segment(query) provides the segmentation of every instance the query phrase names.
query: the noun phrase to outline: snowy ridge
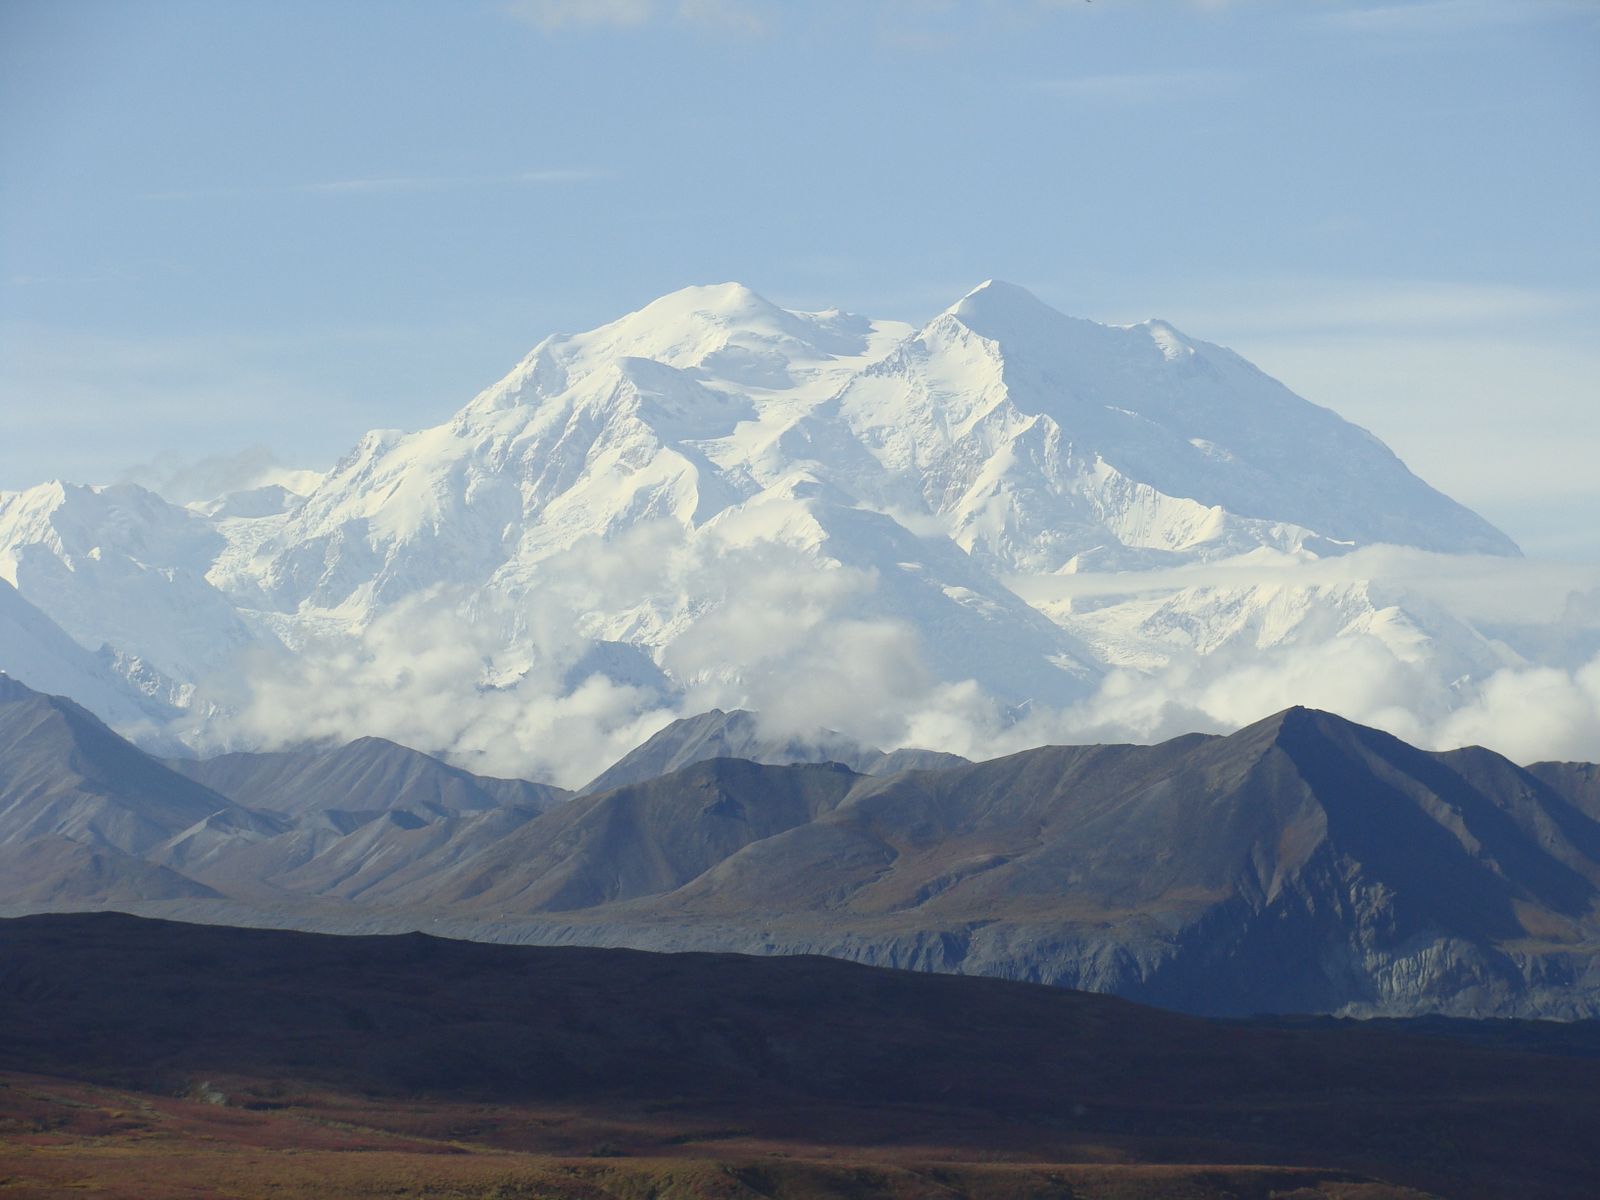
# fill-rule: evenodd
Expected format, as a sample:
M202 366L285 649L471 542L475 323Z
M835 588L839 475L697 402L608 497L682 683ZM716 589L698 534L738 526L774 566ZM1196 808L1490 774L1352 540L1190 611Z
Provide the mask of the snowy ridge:
M205 574L229 543L210 521L133 484L93 487L50 482L0 500L0 576L89 651L107 648L139 691L170 704L187 705L194 682L233 664L239 653L261 641L231 601L208 582Z
M163 748L171 742L160 731L179 715L177 708L158 699L163 680L146 687L139 686L134 666L111 652L91 653L20 595L11 584L0 579L0 647L5 653L4 673L42 693L69 696L149 745Z
M1341 638L1375 639L1403 661L1477 677L1517 658L1447 613L1364 587L1197 589L1087 606L1020 600L1014 579L1238 561L1261 552L1313 560L1385 542L1451 553L1516 555L1505 535L1413 476L1377 438L1295 395L1234 354L1154 321L1119 328L1061 315L1018 287L989 281L919 328L839 312L789 312L736 283L683 289L594 331L546 337L503 378L432 429L367 433L326 476L297 476L181 508L131 485L91 489L54 484L0 497L0 574L90 651L107 644L142 690L185 705L199 686L221 721L250 704L251 684L228 691L211 682L261 648L352 652L382 680L420 679L416 670L376 660L396 655L469 676L460 695L589 696L616 722L659 726L683 704L790 708L797 732L847 719L784 696L785 677L889 710L979 694L1003 712L1084 704L1108 669L1160 670L1182 656ZM656 665L660 686L644 671L571 677L597 644L634 646ZM400 652L427 610L478 632ZM874 743L940 731L900 713L901 722L847 730ZM225 744L292 739L295 730L257 725L222 734ZM328 722L378 719L352 696ZM894 677L863 691L863 673Z

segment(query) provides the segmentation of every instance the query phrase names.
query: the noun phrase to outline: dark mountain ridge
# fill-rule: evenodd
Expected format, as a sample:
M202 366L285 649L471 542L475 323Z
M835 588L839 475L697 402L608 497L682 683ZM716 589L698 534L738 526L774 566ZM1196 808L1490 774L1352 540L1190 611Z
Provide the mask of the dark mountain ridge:
M836 762L861 775L888 775L911 769L929 769L967 763L961 756L933 750L905 748L887 752L863 745L836 731L824 730L810 738L776 737L763 731L758 714L747 711L715 709L670 723L586 785L581 792L593 794L659 777L710 758L736 758L769 765Z
M94 716L67 698L41 695L0 674L0 846L53 833L92 845L139 855L216 812L239 808L230 799L174 772L112 732Z
M714 756L657 778L558 803L476 805L531 793L474 778L375 739L315 757L230 761L209 777L243 780L258 808L243 806L147 759L81 711L20 692L0 709L12 738L0 748L1 829L68 837L100 826L59 816L110 804L150 824L139 840L111 846L131 861L88 867L62 848L9 857L35 866L7 882L7 911L120 902L150 913L336 930L430 928L486 940L827 955L934 971L1005 976L1115 994L1210 1015L1273 1011L1581 1017L1600 1013L1600 824L1586 811L1585 773L1561 764L1525 769L1478 747L1434 754L1325 713L1293 708L1227 736L1189 735L1161 744L1044 747L989 761L865 777L838 763L773 766ZM84 877L70 887L49 875L71 867Z
M365 737L344 745L261 753L235 752L199 760L167 760L167 766L241 803L268 811L296 814L334 810L406 809L435 818L508 806L546 808L566 800L572 793L552 785L479 776L383 738Z
M1524 1011L1577 1015L1595 1011L1600 827L1539 777L1483 750L1433 754L1327 714L1293 709L1226 737L1189 736L1158 746L1048 747L985 763L861 780L816 819L750 842L673 891L569 914L561 937L607 936L621 944L706 947L693 931L714 928L721 946L749 950L823 950L875 962L1023 978L1106 991L1192 1011ZM541 837L533 823L490 854L538 866L518 851ZM718 782L725 803L760 804L757 792L728 777ZM482 896L503 912L519 903L503 882ZM451 903L473 892L471 883L437 898ZM767 768L763 780L798 768Z

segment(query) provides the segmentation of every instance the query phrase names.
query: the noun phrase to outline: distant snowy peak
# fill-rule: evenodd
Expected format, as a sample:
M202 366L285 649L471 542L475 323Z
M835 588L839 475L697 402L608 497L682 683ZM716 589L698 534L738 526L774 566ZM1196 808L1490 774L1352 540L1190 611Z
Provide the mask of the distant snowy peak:
M155 731L178 715L177 710L154 695L141 690L119 671L110 651L92 652L87 650L18 593L10 583L0 579L0 679L6 675L40 692L71 697L112 723L153 744L167 744Z
M16 585L19 565L30 546L67 560L114 548L153 563L196 565L209 563L223 541L205 522L138 485L87 486L52 481L0 498L0 576Z
M50 482L0 499L0 578L24 598L156 706L186 703L194 681L231 662L239 651L259 641L230 602L205 579L209 568L228 549L227 535L204 518L134 484L87 486Z
M540 399L561 394L596 373L628 360L647 360L678 372L710 389L760 394L826 390L828 382L859 367L862 360L875 358L911 332L911 327L892 322L880 323L836 310L810 313L781 309L741 284L688 287L658 299L642 309L587 333L555 335L544 340L506 377L476 397L466 411L489 411L538 403Z
M1380 541L1450 552L1518 553L1507 537L1414 477L1376 437L1294 394L1235 354L1155 321L1116 327L1063 315L1016 286L989 280L919 327L835 311L791 312L734 283L684 288L594 330L546 337L505 376L430 429L369 432L326 474L252 471L246 486L181 507L133 484L99 489L56 484L0 495L0 576L89 656L59 646L46 658L17 649L39 623L15 602L1 656L41 676L87 680L122 715L208 702L206 687L298 649L404 635L384 620L410 605L442 604L487 636L484 653L460 658L485 688L547 672L557 688L594 643L631 647L640 702L705 684L729 705L756 702L743 691L764 653L813 671L851 637L897 659L896 688L973 687L1007 709L1077 704L1117 665L1154 669L1184 653L1364 633L1453 669L1491 663L1476 633L1353 593L1197 592L1086 609L1025 603L1025 583L1073 573L1171 567L1253 553L1324 557ZM772 634L732 650L717 617L760 608Z
M972 291L872 369L862 372L841 395L840 414L891 472L916 472L929 509L953 519L952 537L1012 570L1059 570L1085 551L1152 551L1220 558L1257 545L1334 552L1355 544L1389 542L1445 551L1516 554L1515 544L1480 518L1421 482L1373 435L1300 398L1232 352L1185 336L1163 321L1113 327L1059 314L1019 287L991 281Z
M386 431L369 434L332 471L287 525L267 565L253 567L276 607L339 606L366 587L378 600L437 582L480 582L498 570L542 558L590 535L606 537L644 521L668 518L692 529L753 494L793 465L774 458L773 445L794 420L911 332L908 326L879 324L841 312L803 313L781 309L737 284L684 289L591 332L546 338L505 377L440 426L410 434Z
M989 570L1031 573L1158 566L1267 549L1328 554L1378 540L1455 551L1517 552L1497 530L1416 479L1375 437L1290 392L1229 351L1187 337L1161 321L1120 327L1064 316L1016 286L990 280L918 329L838 312L790 312L736 283L684 288L588 333L554 335L442 425L412 433L370 433L249 555L234 553L212 579L239 599L262 595L278 613L339 610L359 622L384 605L432 585L533 586L538 563L591 537L608 540L647 522L667 521L690 533L708 525L756 530L763 512L781 529L812 528L797 541L842 562L864 555L834 530L814 527L857 506L885 515L923 538L947 539ZM790 505L795 480L826 484L843 498L820 510Z

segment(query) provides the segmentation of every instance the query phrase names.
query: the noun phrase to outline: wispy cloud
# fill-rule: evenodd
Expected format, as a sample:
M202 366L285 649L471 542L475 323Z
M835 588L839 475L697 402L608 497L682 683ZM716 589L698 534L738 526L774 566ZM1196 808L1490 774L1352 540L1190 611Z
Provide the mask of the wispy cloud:
M275 194L330 195L328 196L442 191L509 186L569 185L617 178L617 172L605 168L570 167L533 169L507 174L444 176L406 175L358 177L259 187L180 189L149 193L146 198L162 200L187 200Z
M588 168L556 168L526 171L521 172L510 178L514 182L532 184L560 184L599 181L616 178L618 172L610 169Z
M324 181L295 185L284 190L303 193L333 194L395 192L437 190L461 185L467 181L425 177L375 177Z
M1578 290L1502 284L1392 279L1347 280L1329 279L1235 281L1203 289L1188 301L1179 319L1210 328L1273 333L1326 333L1373 330L1387 333L1491 331L1598 310L1600 295Z
M548 32L575 30L630 30L664 21L676 24L753 35L766 33L772 25L777 9L767 0L676 0L675 4L660 0L511 0L504 9L510 16Z
M1150 72L1091 74L1033 81L1028 85L1033 91L1065 99L1090 103L1125 105L1162 102L1224 92L1237 87L1242 81L1242 76L1231 72L1202 69Z
M288 467L269 446L257 443L240 450L207 454L187 455L171 450L160 452L147 461L128 466L117 476L117 482L131 482L155 492L171 502L181 504L212 499L228 492L277 484L306 495L321 477L320 471Z
M657 7L655 0L514 0L506 6L506 11L514 17L549 31L571 28L629 28L646 23L655 15Z
M1592 758L1600 749L1600 663L1589 648L1600 615L1597 568L1435 555L1377 546L1331 562L1253 561L1169 573L1156 591L1211 588L1245 597L1257 585L1293 594L1308 607L1334 606L1352 584L1419 615L1458 601L1483 618L1506 613L1518 629L1554 620L1565 638L1551 663L1519 662L1460 678L1431 637L1408 647L1353 628L1331 638L1287 639L1265 649L1248 638L1207 654L1174 642L1169 662L1146 673L1113 670L1092 697L1062 709L1033 705L1021 719L973 680L941 681L923 643L905 623L873 617L877 575L816 562L775 542L730 549L663 523L635 528L613 543L585 542L541 564L541 583L513 602L443 590L418 593L389 609L351 639L331 632L291 658L257 658L223 674L203 696L224 714L197 734L202 749L268 747L373 734L440 752L486 773L580 783L673 717L717 708L753 707L773 735L809 735L827 726L880 746L922 745L986 758L1046 743L1155 740L1198 729L1229 730L1298 702L1325 708L1434 748L1483 743L1519 759ZM681 594L686 585L709 602L656 656L685 690L673 693L592 676L573 689L571 669L591 648L587 633L613 605ZM1042 588L1129 587L1129 576L1034 578ZM1429 628L1459 628L1450 614L1418 618Z
M1600 17L1600 7L1590 0L1417 0L1417 2L1361 6L1316 14L1315 18L1320 24L1354 33L1377 35L1420 35L1448 33L1577 16Z
M91 273L74 274L21 272L8 275L4 280L5 285L14 288L56 287L90 287L109 283L124 284L136 281L139 274L125 267L117 267Z
M771 27L774 13L770 5L749 0L680 0L676 10L676 19L689 24L754 35L766 33Z
M1037 11L1082 10L1086 4L1093 4L1095 0L990 0L995 7L1003 3L1015 8ZM1259 0L1172 0L1176 4L1187 8L1205 11L1220 11L1244 6Z
M103 334L34 321L0 320L0 489L26 487L51 477L101 484L124 476L132 459L152 460L168 449L192 456L231 452L242 444L259 443L278 448L294 463L331 462L362 430L381 424L420 425L437 412L438 392L425 383L406 394L403 383L387 389L382 409L330 364L398 359L416 348L414 376L425 375L428 359L456 356L470 364L482 355L470 326L316 323L308 327L253 328L246 332L216 331L181 335Z
M1163 596L1185 588L1233 589L1252 586L1330 588L1376 580L1442 607L1464 620L1487 624L1555 622L1560 619L1571 593L1600 591L1600 563L1550 561L1463 554L1448 554L1382 544L1363 547L1344 555L1311 560L1273 552L1136 572L1061 575L1009 576L1004 580L1016 593L1037 606L1096 597Z
M524 171L506 175L466 176L407 176L360 178L318 182L298 185L289 190L312 193L337 193L435 191L513 185L554 185L590 182L614 177L615 172L592 168L556 168Z

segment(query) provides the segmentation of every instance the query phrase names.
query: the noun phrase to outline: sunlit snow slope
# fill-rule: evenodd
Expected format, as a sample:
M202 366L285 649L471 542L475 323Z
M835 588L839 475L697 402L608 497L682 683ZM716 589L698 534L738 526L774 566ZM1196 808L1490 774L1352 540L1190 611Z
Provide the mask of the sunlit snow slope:
M1107 667L1160 665L1176 643L1202 654L1249 637L1256 644L1356 630L1408 650L1443 639L1451 669L1491 669L1505 657L1467 627L1379 600L1359 587L1284 597L1247 591L1216 608L1214 592L1190 589L1161 605L1032 606L1014 591L1017 578L1215 562L1253 553L1314 559L1382 542L1450 553L1516 555L1516 546L1486 522L1420 481L1373 435L1300 398L1234 354L1154 321L1122 328L1063 316L1011 284L984 283L920 329L838 312L787 312L738 284L685 288L593 332L547 337L505 377L433 429L370 432L303 497L277 487L181 508L139 489L48 485L0 497L0 575L89 650L105 645L138 689L164 703L189 704L195 684L220 716L250 701L239 663L369 635L389 615L425 603L463 617L484 636L467 657L487 689L539 684L571 692L597 644L631 646L649 659L611 683L641 693L636 710L688 691L728 705L743 703L756 672L813 671L834 644L869 646L887 662L916 660L902 692L968 683L1004 705L1068 705L1091 695ZM0 642L0 669L22 656Z

